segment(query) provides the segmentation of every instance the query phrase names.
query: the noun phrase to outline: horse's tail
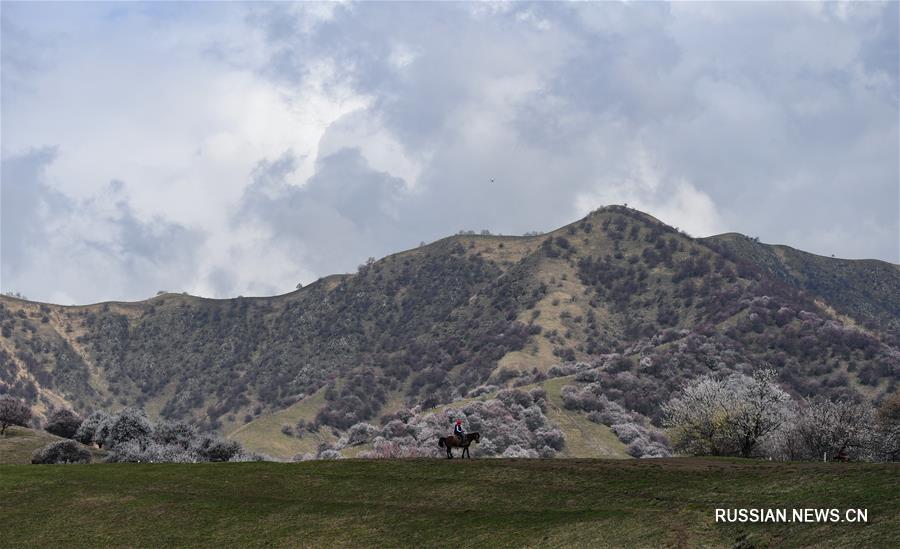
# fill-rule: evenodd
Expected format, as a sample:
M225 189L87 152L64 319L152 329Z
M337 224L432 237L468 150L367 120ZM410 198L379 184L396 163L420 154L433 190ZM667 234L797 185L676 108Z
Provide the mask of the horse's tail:
M445 446L445 438L443 437L439 437L439 447L442 448Z

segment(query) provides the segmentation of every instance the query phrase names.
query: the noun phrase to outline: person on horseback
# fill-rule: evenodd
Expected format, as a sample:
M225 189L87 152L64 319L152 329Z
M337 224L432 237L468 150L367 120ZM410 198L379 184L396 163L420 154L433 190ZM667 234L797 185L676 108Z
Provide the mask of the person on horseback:
M463 428L461 419L457 419L455 423L454 430L454 434L457 438L461 447L465 442L465 432Z

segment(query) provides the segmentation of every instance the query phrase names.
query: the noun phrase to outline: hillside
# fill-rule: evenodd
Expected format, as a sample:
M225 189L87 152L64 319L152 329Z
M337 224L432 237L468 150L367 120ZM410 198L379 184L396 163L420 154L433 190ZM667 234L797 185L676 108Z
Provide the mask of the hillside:
M0 464L30 464L33 452L55 442L67 440L44 431L36 430L15 426L9 426L4 436L0 436ZM100 461L106 456L106 451L93 447L88 448L93 455L93 460Z
M772 463L741 459L677 459L614 461L592 460L438 460L322 461L297 464L257 463L221 464L116 464L52 466L0 466L0 508L5 520L0 523L0 536L8 545L18 547L72 546L177 547L338 547L444 547L449 544L465 547L812 547L890 547L900 536L900 499L896 464ZM847 509L867 509L868 523L757 524L715 523L715 508L780 509L838 509L842 519Z
M794 395L830 394L877 400L895 389L900 373L900 267L882 262L826 258L732 234L695 240L643 213L613 205L546 235L521 237L460 234L364 265L354 274L327 277L287 295L216 300L168 293L140 302L61 307L0 296L0 389L30 401L39 414L50 406L70 406L79 411L141 405L154 417L190 420L234 436L252 447L284 455L338 438L350 425L418 405L422 410L507 386L534 386L567 374L552 366L584 362L599 370L606 397L629 410L658 421L659 407L685 381L708 372L747 371L765 364L778 369L782 385ZM315 425L300 440L279 433L282 425ZM585 416L564 409L556 419L573 429Z
M848 260L824 257L781 245L775 246L764 244L739 234L731 233L702 239L727 257L748 259L765 272L792 286L821 298L822 302L849 317L876 330L883 329L896 338L900 331L900 292L896 282L900 266L876 260Z

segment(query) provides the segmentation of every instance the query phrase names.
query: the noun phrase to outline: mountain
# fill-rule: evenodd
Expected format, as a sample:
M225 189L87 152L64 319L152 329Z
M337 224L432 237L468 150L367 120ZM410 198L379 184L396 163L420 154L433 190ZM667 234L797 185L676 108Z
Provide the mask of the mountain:
M644 213L612 205L548 234L524 237L461 234L362 265L356 274L332 275L286 295L215 300L179 294L163 294L142 302L60 306L0 296L0 390L26 398L39 413L51 406L69 406L80 412L139 404L153 416L191 420L236 436L275 431L281 420L327 427L315 440L335 437L359 421L371 421L402 408L420 405L425 409L505 386L541 384L574 371L552 366L583 362L599 366L605 395L625 408L658 421L660 405L685 381L708 372L747 371L766 364L778 370L782 385L796 396L828 394L875 400L895 390L900 373L900 266L879 261L833 259L732 234L694 239Z

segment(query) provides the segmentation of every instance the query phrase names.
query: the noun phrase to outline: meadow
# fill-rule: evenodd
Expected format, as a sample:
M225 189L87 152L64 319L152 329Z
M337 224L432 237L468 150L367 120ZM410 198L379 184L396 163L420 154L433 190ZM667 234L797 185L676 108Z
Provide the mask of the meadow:
M727 458L674 458L642 460L554 459L395 460L349 460L290 463L26 465L0 465L0 537L5 547L98 546L158 547L165 546L220 547L438 547L811 547L890 547L900 542L900 464L783 463ZM715 508L807 508L868 509L868 523L716 524Z

